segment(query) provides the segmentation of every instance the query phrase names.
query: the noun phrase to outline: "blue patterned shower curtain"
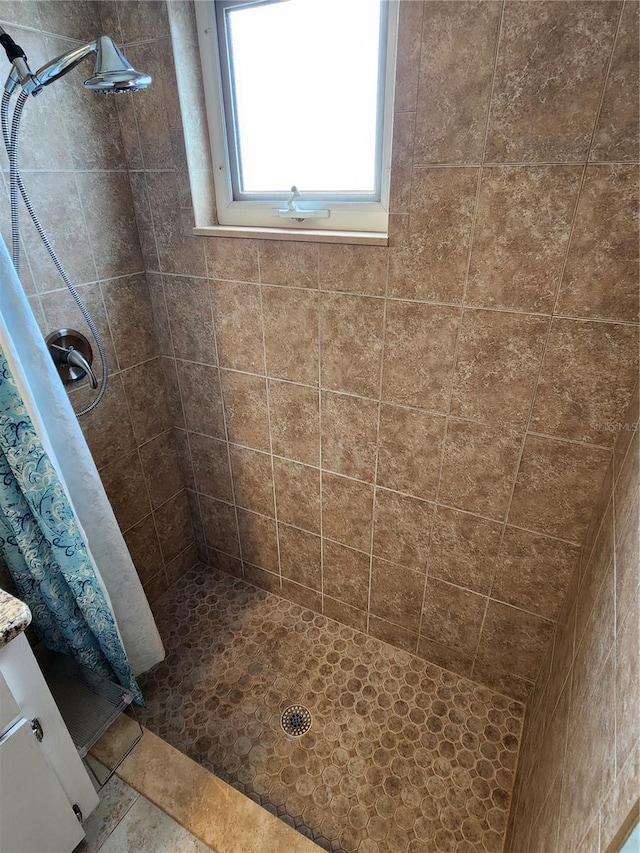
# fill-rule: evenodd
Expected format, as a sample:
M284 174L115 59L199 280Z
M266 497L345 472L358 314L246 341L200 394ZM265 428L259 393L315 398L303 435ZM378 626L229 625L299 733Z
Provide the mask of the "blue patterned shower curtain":
M93 569L80 529L61 482L43 447L15 383L3 351L0 350L0 551L20 596L31 609L33 628L48 648L71 656L91 670L118 682L133 693L135 701L142 705L143 698L132 672L110 608L101 585Z

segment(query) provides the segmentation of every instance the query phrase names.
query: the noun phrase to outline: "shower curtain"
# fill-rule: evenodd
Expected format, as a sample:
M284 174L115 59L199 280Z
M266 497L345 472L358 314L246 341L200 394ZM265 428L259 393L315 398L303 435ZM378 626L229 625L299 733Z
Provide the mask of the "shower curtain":
M123 647L134 676L144 672L164 658L164 650L148 603L78 422L45 344L3 241L0 236L0 348L6 360L6 368L15 392L24 404L25 415L50 466L47 476L56 477L73 518L81 547L75 555L94 571L96 596L99 589L107 609L93 615L96 619L109 621L109 613L114 617L113 628ZM112 670L118 672L105 653L111 647L105 636L106 648L99 649ZM1 483L0 488L11 495L11 489ZM94 649L95 658L100 659L98 651Z
M143 701L118 634L113 616L90 560L75 519L61 483L36 433L23 401L17 390L3 351L0 346L0 551L20 596L31 609L34 629L48 648L71 656L95 672L118 681L132 692L137 702Z

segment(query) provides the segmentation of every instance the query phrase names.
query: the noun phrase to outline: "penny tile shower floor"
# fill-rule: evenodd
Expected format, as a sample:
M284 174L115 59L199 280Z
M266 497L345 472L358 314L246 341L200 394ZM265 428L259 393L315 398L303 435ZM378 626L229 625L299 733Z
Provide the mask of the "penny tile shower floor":
M149 706L141 712L141 721L151 730L230 783L327 850L351 853L461 853L502 851L523 715L521 704L377 640L226 575L206 569L194 569L165 595L156 609L158 623L168 658L141 681ZM296 738L284 734L280 722L282 711L294 702L308 706L313 718L309 732Z

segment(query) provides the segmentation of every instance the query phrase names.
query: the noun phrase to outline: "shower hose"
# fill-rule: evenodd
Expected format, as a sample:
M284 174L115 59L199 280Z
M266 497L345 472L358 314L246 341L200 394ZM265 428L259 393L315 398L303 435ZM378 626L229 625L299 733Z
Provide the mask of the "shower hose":
M108 378L108 366L103 339L91 315L81 299L67 272L58 257L34 209L23 182L18 163L18 137L23 108L29 96L23 92L19 94L13 113L9 131L9 111L11 95L5 92L2 97L0 116L3 137L9 160L10 174L10 197L12 240L12 260L18 276L20 275L20 236L18 198L19 191L32 221L51 259L79 309L95 341L101 364L101 378L96 396L88 405L75 413L80 417L92 411L100 402L105 394Z

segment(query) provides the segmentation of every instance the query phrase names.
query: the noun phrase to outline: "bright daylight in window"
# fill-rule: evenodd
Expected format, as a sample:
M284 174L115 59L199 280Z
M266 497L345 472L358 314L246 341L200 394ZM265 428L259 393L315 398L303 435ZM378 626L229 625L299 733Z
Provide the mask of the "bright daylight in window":
M396 4L376 0L214 0L196 4L211 138L219 222L223 225L344 231L385 232L387 227Z

